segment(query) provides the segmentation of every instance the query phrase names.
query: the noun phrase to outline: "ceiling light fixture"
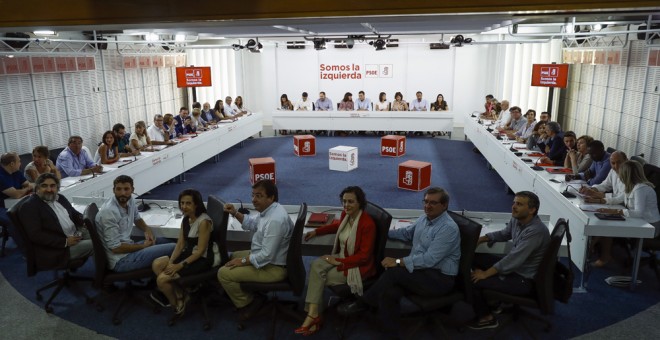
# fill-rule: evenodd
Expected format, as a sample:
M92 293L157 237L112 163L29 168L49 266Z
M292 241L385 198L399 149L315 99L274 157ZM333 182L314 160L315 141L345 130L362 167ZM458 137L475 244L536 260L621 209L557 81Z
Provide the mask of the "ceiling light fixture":
M250 52L255 53L260 53L260 51L263 47L263 45L258 41L258 37L255 41L255 39L249 39L245 46L244 47L248 49Z
M35 30L37 31L33 31L34 36L35 35L42 36L55 36L57 35L55 31L49 30Z
M326 42L324 38L315 38L313 39L314 49L317 50L317 51L326 49Z
M387 42L379 36L376 40L369 42L369 44L375 47L376 51L378 51L385 50Z

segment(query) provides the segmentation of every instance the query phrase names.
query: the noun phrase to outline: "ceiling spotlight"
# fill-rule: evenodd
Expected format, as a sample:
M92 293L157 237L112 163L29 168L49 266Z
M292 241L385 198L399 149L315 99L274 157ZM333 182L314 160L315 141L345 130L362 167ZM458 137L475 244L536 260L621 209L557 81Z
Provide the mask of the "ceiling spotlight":
M386 50L386 41L380 38L380 37L374 41L371 41L369 44L375 47L376 51Z
M315 38L313 39L314 49L317 50L322 50L326 49L326 43L325 39L321 38Z
M455 45L457 47L461 47L462 45L465 41L465 39L463 35L457 35L451 39L450 43Z
M353 48L355 43L354 39L349 37L345 42L347 47L347 48L351 49Z
M257 40L253 39L249 39L245 47L246 48L251 52L256 53L260 53L260 49L264 48L262 44L258 42L258 38Z
M238 44L232 44L232 47L234 51L238 51L246 47L243 46Z

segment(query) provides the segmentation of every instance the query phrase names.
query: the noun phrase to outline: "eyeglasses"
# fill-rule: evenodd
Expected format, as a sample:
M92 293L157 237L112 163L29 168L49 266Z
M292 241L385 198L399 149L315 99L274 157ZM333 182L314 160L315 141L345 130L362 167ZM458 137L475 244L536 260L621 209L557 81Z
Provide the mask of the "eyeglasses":
M424 205L428 205L435 206L441 203L442 202L437 201L427 200L422 200L422 201Z
M356 202L355 200L341 200L339 201L343 204L352 204Z

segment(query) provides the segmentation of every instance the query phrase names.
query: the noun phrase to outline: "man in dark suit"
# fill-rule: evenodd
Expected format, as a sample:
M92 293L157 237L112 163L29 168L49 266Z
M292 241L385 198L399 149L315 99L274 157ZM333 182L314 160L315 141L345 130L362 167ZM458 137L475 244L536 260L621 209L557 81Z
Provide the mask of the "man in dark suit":
M91 256L93 251L92 243L88 236L84 237L82 232L83 218L82 214L75 210L66 198L58 194L60 182L53 173L44 173L38 177L35 183L35 195L29 198L20 208L18 214L30 240L34 245L36 261L38 266L47 268L64 266L69 260L83 258Z

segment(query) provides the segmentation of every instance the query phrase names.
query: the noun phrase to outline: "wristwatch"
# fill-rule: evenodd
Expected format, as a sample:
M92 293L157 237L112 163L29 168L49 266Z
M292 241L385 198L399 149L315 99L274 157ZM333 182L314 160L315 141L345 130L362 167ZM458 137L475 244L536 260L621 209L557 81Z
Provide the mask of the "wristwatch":
M401 264L401 259L396 259L395 262L397 266L400 266Z
M244 257L241 259L241 262L244 266L247 262L247 259L248 258Z

